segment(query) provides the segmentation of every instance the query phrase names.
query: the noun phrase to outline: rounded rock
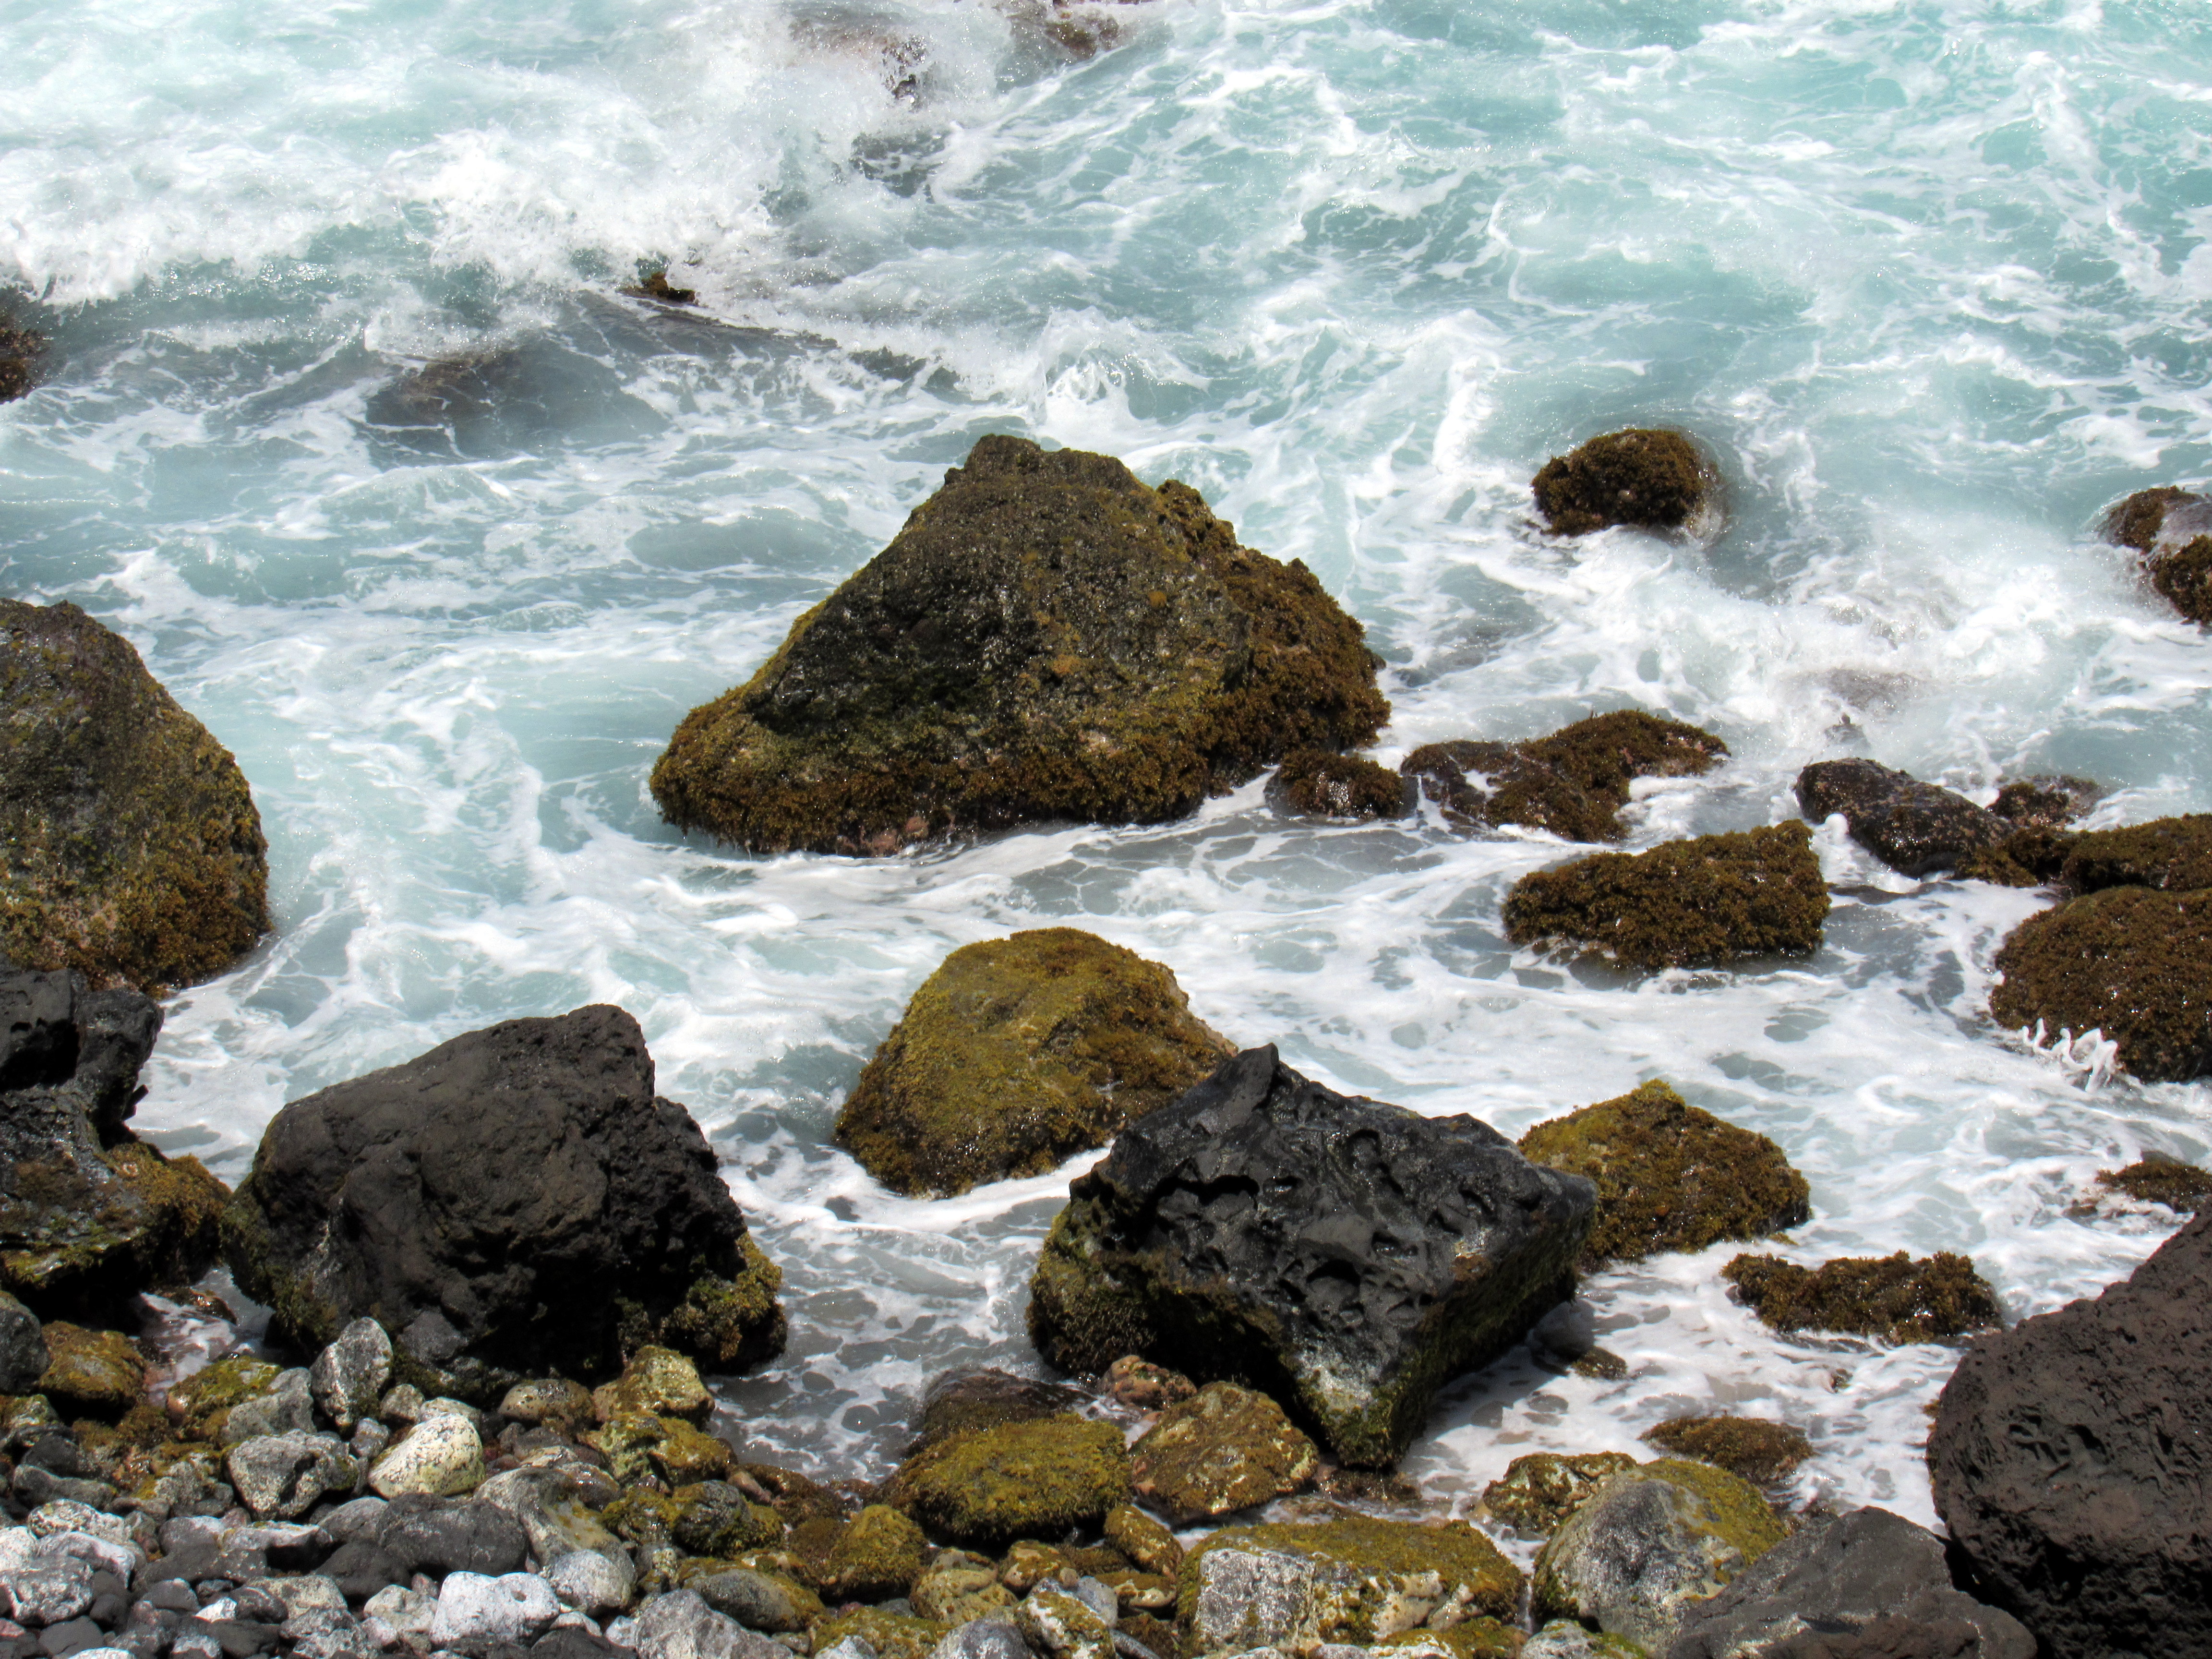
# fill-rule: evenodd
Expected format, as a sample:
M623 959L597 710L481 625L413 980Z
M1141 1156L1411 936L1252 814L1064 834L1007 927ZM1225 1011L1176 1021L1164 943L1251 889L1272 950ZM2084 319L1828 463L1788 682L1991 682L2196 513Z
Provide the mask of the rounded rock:
M369 1486L379 1495L390 1499L410 1493L453 1497L473 1491L484 1481L486 1472L483 1443L475 1426L459 1416L439 1414L423 1417L409 1433L379 1458L369 1476Z

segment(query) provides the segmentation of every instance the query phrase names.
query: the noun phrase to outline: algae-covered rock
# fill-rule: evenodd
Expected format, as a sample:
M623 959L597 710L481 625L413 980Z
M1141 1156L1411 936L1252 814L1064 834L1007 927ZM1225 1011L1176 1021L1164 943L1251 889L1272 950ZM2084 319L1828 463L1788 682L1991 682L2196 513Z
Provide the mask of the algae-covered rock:
M922 1571L927 1541L920 1527L899 1510L882 1504L866 1506L840 1529L821 1567L818 1588L832 1601L878 1601L906 1595Z
M1005 1616L1016 1602L1013 1593L999 1582L996 1567L988 1559L957 1550L940 1551L913 1583L908 1596L916 1614L957 1626L978 1619Z
M1608 1261L1633 1261L1662 1250L1695 1250L1722 1239L1753 1239L1799 1225L1809 1218L1809 1186L1772 1140L1689 1105L1669 1085L1655 1079L1629 1094L1540 1123L1522 1136L1519 1149L1533 1163L1586 1176L1598 1187L1597 1218L1581 1259L1583 1271L1594 1271Z
M1626 1638L1593 1631L1574 1620L1553 1620L1541 1625L1520 1650L1519 1659L1650 1659L1642 1646Z
M65 1416L97 1418L114 1422L146 1398L146 1360L134 1342L121 1332L88 1329L64 1321L47 1321L42 1328L49 1355L48 1367L34 1389Z
M39 381L40 360L48 347L46 337L33 330L22 327L9 314L0 311L0 404L24 397Z
M686 716L653 771L651 789L669 820L758 851L883 852L939 833L1054 819L1115 823L1168 820L1298 748L1351 749L1371 741L1388 714L1361 632L1305 569L1243 548L1194 490L1174 481L1149 489L1112 458L987 436L878 556L799 623L751 681Z
M2061 775L2041 775L2004 782L1989 810L2017 829L2060 829L2087 815L2104 796L2103 787L2092 781Z
M1645 968L1720 965L1747 957L1808 953L1819 947L1830 901L1806 824L1793 822L1751 830L1666 842L1642 854L1599 854L1521 878L1509 894L1503 913L1507 936L1516 945L1564 941L1607 954L1626 964Z
M1130 1449L1136 1493L1180 1528L1218 1517L1296 1492L1311 1479L1319 1463L1314 1443L1292 1425L1279 1406L1262 1394L1227 1382L1213 1382L1200 1389L1193 1398L1169 1407Z
M2212 623L2212 501L2199 495L2168 486L2138 491L2112 509L2102 527L2106 540L2136 550L2141 556L2141 568L2151 586L2184 617L2200 624Z
M1577 536L1616 525L1662 531L1680 528L1714 507L1717 495L1717 477L1689 436L1668 428L1627 428L1589 439L1563 457L1552 457L1534 476L1532 487L1537 506L1553 534Z
M1447 821L1468 828L1514 824L1552 831L1570 841L1618 841L1627 830L1619 813L1628 803L1635 778L1699 775L1725 760L1729 751L1721 739L1692 726L1630 709L1589 717L1541 738L1515 744L1460 740L1424 745L1406 757L1400 771L1419 781L1425 797L1441 806Z
M1102 1524L1106 1541L1143 1571L1173 1578L1180 1570L1184 1551L1171 1530L1133 1504L1122 1504L1109 1510Z
M2030 917L2008 935L1994 958L2002 979L1990 993L1990 1012L2002 1027L2016 1030L2041 1024L2050 1036L2100 1030L2117 1046L2119 1066L2145 1081L2186 1081L2212 1070L2212 890L2174 893L2130 885L2106 889Z
M129 983L155 994L223 972L268 932L265 842L248 787L233 757L149 675L132 646L70 603L44 608L0 598L0 956L27 969L81 970L96 988Z
M911 1449L917 1450L961 1433L1014 1423L1065 1415L1081 1407L1089 1398L1080 1389L1017 1376L995 1368L973 1367L946 1371L933 1378L927 1389L915 1422L915 1441Z
M1737 1476L1703 1463L1663 1459L1609 1476L1571 1514L1538 1553L1531 1581L1532 1608L1538 1620L1570 1617L1662 1654L1688 1607L1714 1594L1787 1535L1790 1528L1755 1488Z
M1481 1616L1509 1620L1516 1613L1524 1577L1478 1528L1463 1521L1419 1523L1348 1517L1313 1524L1279 1524L1216 1530L1188 1552L1179 1576L1178 1620L1187 1652L1238 1651L1267 1645L1304 1650L1317 1642L1365 1645L1407 1629L1446 1630Z
M1400 817L1409 806L1406 781L1389 769L1362 757L1308 747L1285 756L1268 791L1284 810L1309 816L1346 819Z
M2119 1170L2099 1171L2096 1183L2143 1202L2155 1202L2178 1212L2192 1214L2212 1206L2212 1172L2158 1152L2147 1154L2142 1160Z
M1486 1510L1523 1538L1546 1538L1609 1476L1638 1466L1636 1459L1620 1452L1575 1455L1531 1453L1513 1459L1503 1477L1485 1487L1481 1501Z
M1838 1258L1812 1270L1770 1255L1740 1255L1723 1266L1721 1273L1761 1320L1777 1331L1817 1330L1876 1336L1898 1343L1950 1340L1999 1326L2002 1316L1994 1291L1968 1257L1947 1251L1917 1260L1900 1251L1884 1258Z
M2109 510L2100 529L2106 541L2142 552L2150 552L2163 539L2171 542L2179 538L2167 532L2169 514L2173 517L2173 529L2185 537L2208 528L2207 514L2212 512L2212 501L2199 495L2178 488L2160 485L2134 493Z
M1968 854L1959 861L1954 872L1957 877L2015 887L2033 887L2057 884L2080 836L2075 832L2039 825L2033 825L2012 830L2002 841Z
M2008 823L1959 794L1863 758L1814 763L1801 769L1794 789L1806 818L1816 824L1838 813L1845 817L1851 838L1902 873L1921 876L1950 869L2007 837Z
M943 1622L868 1607L855 1607L836 1611L814 1623L809 1632L813 1654L828 1655L854 1638L878 1659L929 1659L938 1644L952 1633L952 1626Z
M1111 1425L1066 1415L965 1433L927 1448L902 1463L882 1488L885 1501L908 1513L929 1533L963 1545L994 1547L1019 1537L1057 1537L1073 1527L1095 1528L1109 1510L1131 1494L1130 1465L1121 1433Z
M620 1412L645 1413L654 1416L680 1418L692 1424L703 1423L714 1406L691 1358L664 1347L648 1344L630 1356L617 1379L592 1391L592 1414L603 1424Z
M1813 1455L1812 1446L1802 1432L1790 1425L1761 1419L1723 1414L1669 1418L1645 1431L1641 1438L1676 1456L1711 1463L1762 1487L1771 1488L1787 1480L1800 1465Z
M2081 895L2115 887L2143 887L2179 893L2212 888L2212 814L2193 814L2155 819L2141 824L2079 834L2071 839L2058 877L2064 886Z
M1528 1634L1517 1625L1486 1614L1439 1631L1423 1627L1393 1633L1371 1644L1371 1650L1392 1659L1518 1659L1528 1639Z
M169 1390L165 1405L181 1437L223 1444L223 1431L231 1411L238 1406L268 1396L285 1373L278 1365L240 1353L214 1362L179 1382Z
M914 995L902 1018L863 1071L837 1121L836 1139L884 1183L909 1195L950 1196L984 1181L1047 1172L1076 1152L1097 1146L1206 1075L1233 1048L1188 1012L1188 1000L1170 969L1084 931L1060 927L1028 931L955 950Z
M1447 1379L1495 1358L1568 1291L1595 1199L1589 1182L1534 1167L1490 1127L1466 1115L1426 1117L1394 1105L1340 1095L1297 1074L1269 1046L1241 1054L1177 1101L1132 1125L1097 1167L1077 1181L1044 1245L1032 1284L1030 1329L1041 1353L1073 1372L1096 1373L1127 1352L1150 1353L1204 1379L1240 1382L1272 1397L1347 1464L1389 1464L1425 1422L1433 1394Z

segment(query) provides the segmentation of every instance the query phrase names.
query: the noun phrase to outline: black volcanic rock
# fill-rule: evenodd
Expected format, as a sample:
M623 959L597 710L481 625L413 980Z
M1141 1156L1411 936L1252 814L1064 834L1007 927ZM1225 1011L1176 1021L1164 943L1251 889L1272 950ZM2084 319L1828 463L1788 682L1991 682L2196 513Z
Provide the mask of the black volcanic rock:
M1917 876L1952 869L1975 853L1995 845L2012 833L2013 825L1959 794L1865 759L1849 759L1808 764L1796 779L1796 793L1805 817L1815 824L1840 811L1846 817L1852 839L1905 874Z
M226 1249L241 1286L274 1309L274 1328L306 1350L327 1345L352 1318L372 1316L394 1336L402 1378L482 1401L526 1376L608 1374L626 1352L657 1340L732 1370L781 1350L784 1318L774 1298L781 1277L752 1242L703 1135L681 1106L654 1096L653 1062L634 1018L603 1004L552 1018L517 1019L456 1038L416 1058L289 1103L274 1117L223 1224Z
M1936 1506L1985 1593L2033 1629L2051 1659L2130 1655L2148 1659L2197 1659L2212 1650L2212 1213L2196 1216L2124 1281L1974 1345L1943 1389L1928 1451Z
M1073 1371L1096 1372L1132 1352L1172 1364L1197 1379L1237 1381L1275 1397L1351 1465L1392 1462L1424 1423L1432 1395L1445 1380L1492 1360L1572 1288L1573 1267L1593 1220L1596 1190L1588 1180L1532 1165L1497 1131L1466 1115L1430 1118L1394 1105L1338 1094L1282 1065L1270 1045L1229 1059L1209 1079L1124 1131L1106 1159L1078 1181L1044 1247L1032 1286L1030 1334L1042 1353Z

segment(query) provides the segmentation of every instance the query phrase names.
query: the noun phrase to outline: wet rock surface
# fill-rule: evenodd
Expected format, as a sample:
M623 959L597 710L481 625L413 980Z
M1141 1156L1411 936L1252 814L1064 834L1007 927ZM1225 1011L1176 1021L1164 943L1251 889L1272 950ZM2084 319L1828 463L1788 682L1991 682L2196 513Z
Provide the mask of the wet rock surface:
M1701 775L1728 757L1725 743L1697 727L1631 709L1593 716L1540 738L1516 744L1461 740L1424 745L1406 757L1399 769L1419 783L1425 798L1441 806L1447 821L1466 828L1513 824L1550 831L1571 841L1618 841L1627 830L1620 811L1628 804L1634 779Z
M1553 534L1574 537L1618 525L1661 531L1680 528L1711 506L1717 493L1717 479L1694 442L1683 433L1667 428L1628 428L1589 439L1563 457L1552 457L1534 476L1532 487L1537 507Z
M1972 856L2005 840L2012 827L2008 821L1954 793L1863 758L1815 763L1802 769L1795 791L1806 819L1816 824L1839 812L1845 817L1852 839L1903 874L1921 876L1952 870Z
M2144 886L2118 886L2087 895L2027 919L2008 937L1994 959L2002 980L1990 992L1990 1013L2003 1028L2017 1030L2041 1026L2047 1036L2100 1030L2117 1048L2119 1066L2145 1081L2187 1081L2212 1069L2212 890L2167 893Z
M2197 494L2166 486L2134 493L2111 510L2103 526L2106 539L2141 554L2141 570L2153 588L2183 617L2201 625L2212 621L2212 502Z
M1404 814L1411 802L1405 780L1388 768L1362 757L1307 747L1285 756L1268 791L1281 810L1313 817L1346 819L1390 817Z
M2212 1206L2212 1172L2162 1154L2153 1153L2122 1169L2098 1172L2097 1185L2142 1202L2157 1203L2180 1213L2191 1214Z
M1085 1404L1089 1397L1079 1389L1016 1376L994 1368L978 1368L941 1374L927 1386L915 1425L915 1450L971 1431L1066 1415Z
M1318 1451L1272 1399L1232 1383L1213 1382L1189 1399L1169 1407L1131 1449L1133 1484L1138 1495L1178 1527L1219 1517L1297 1491L1310 1481L1318 1468Z
M1948 1252L1915 1260L1901 1250L1886 1258L1838 1258L1811 1269L1765 1255L1740 1255L1723 1266L1722 1274L1762 1321L1778 1332L1827 1331L1880 1337L1893 1343L1952 1340L1997 1327L2002 1316L1994 1292L1967 1256Z
M883 1488L886 1501L906 1512L931 1534L963 1545L1000 1546L1021 1537L1057 1537L1075 1528L1097 1528L1107 1511L1130 1495L1131 1473L1123 1436L1113 1425L1065 1415L961 1433L927 1448L902 1465Z
M1514 1458L1503 1477L1487 1485L1481 1497L1485 1510L1524 1538L1546 1538L1609 1476L1636 1468L1638 1460L1625 1454L1609 1452L1577 1455L1533 1453Z
M0 312L0 403L11 402L26 395L37 385L48 343L45 337L31 328L25 327L6 312Z
M1762 1488L1771 1489L1784 1484L1814 1452L1803 1432L1788 1425L1756 1418L1720 1414L1668 1419L1643 1433L1642 1439L1675 1456L1711 1463Z

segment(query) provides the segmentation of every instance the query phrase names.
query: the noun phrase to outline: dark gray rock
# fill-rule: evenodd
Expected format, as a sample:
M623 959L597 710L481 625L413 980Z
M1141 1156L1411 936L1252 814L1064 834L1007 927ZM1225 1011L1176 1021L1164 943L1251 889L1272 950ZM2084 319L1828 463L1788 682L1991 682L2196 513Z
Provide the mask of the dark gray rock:
M49 1364L49 1354L37 1316L15 1297L0 1290L0 1394L18 1395L32 1392ZM0 1042L5 1042L5 1033L0 1033Z
M2012 824L1956 793L1868 760L1849 759L1808 764L1798 775L1795 790L1804 816L1815 824L1840 811L1846 818L1852 839L1905 874L1919 876L1951 869L1972 854L1996 844L2012 832Z
M433 1390L489 1404L525 1376L611 1373L625 1346L655 1338L732 1370L780 1350L783 1329L775 1272L753 1244L704 1137L683 1108L653 1095L653 1065L635 1021L621 1009L599 1005L554 1018L514 1020L457 1038L417 1058L287 1104L272 1121L224 1224L225 1244L242 1288L275 1310L273 1329L305 1348L322 1348L351 1320L372 1316L397 1339L400 1376ZM617 1330L626 1305L650 1328Z
M490 1504L471 1501L454 1503L404 1496L392 1502L376 1534L376 1547L398 1561L408 1572L420 1571L439 1576L459 1571L496 1577L520 1570L528 1552L529 1540L524 1526L514 1516Z
M1592 1224L1596 1191L1588 1180L1531 1165L1501 1133L1468 1115L1427 1117L1394 1105L1337 1094L1282 1065L1273 1046L1244 1051L1175 1102L1133 1124L1096 1170L1077 1180L1045 1245L1032 1286L1030 1329L1041 1352L1071 1371L1096 1373L1125 1353L1144 1353L1200 1380L1238 1381L1273 1397L1349 1464L1389 1464L1424 1424L1435 1391L1445 1380L1493 1359L1571 1290L1574 1263Z
M1961 1659L2036 1659L2035 1638L2011 1615L1978 1602L1954 1586L1942 1539L1889 1511L1869 1507L1808 1521L1710 1599L1688 1604L1665 1659L1735 1659L1746 1653L1813 1659L1815 1640L1856 1637L1869 1659L1892 1650L1872 1644L1912 1636L1929 1653L1959 1652Z
M532 1659L616 1659L617 1656L628 1656L635 1652L575 1626L559 1626L542 1636L528 1650Z
M361 1602L388 1585L409 1583L412 1570L407 1564L368 1540L356 1540L343 1543L322 1563L319 1571L334 1581L349 1602Z
M995 1368L980 1367L951 1370L939 1375L927 1385L916 1420L915 1451L969 1430L1048 1418L1082 1408L1090 1397L1077 1389L1016 1376Z
M2122 1653L2164 1659L2212 1653L2212 1394L2203 1381L2212 1370L2212 1211L2196 1216L2124 1282L1981 1340L1968 1351L1942 1394L1928 1454L1936 1503L1955 1544L1972 1565L1981 1592L2016 1614L2040 1639L2051 1659Z

